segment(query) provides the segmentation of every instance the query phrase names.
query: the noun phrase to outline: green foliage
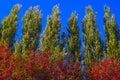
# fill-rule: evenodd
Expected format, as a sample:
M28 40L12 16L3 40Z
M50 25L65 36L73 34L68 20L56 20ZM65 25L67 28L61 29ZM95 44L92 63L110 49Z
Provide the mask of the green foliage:
M67 28L68 32L68 41L67 45L68 51L69 52L75 56L77 60L79 58L80 52L80 44L79 35L80 37L79 33L80 35L79 30L78 23L76 14L77 13L73 12L70 17L68 23L68 30Z
M65 51L66 49L65 50L66 40L66 35L64 31L62 33L62 37L61 35L62 39L60 46L61 51Z
M85 43L84 48L85 60L86 64L91 65L92 61L96 60L99 61L101 57L102 53L103 45L102 46L102 41L101 41L99 33L97 27L95 19L95 14L92 9L91 7L87 7L86 10L86 14L82 22L83 32L83 39Z
M0 24L0 41L1 39L1 34L2 24Z
M18 20L18 12L20 8L20 4L19 6L18 4L14 6L10 12L10 14L6 17L3 19L2 24L1 36L1 40L5 40L9 45L11 48L13 46L15 33L16 33L17 25L16 21Z
M50 50L53 56L52 58L56 59L54 58L59 56L61 51L60 50L60 45L59 40L60 36L59 32L60 34L61 23L60 22L59 11L59 7L58 6L54 6L52 10L52 15L47 17L47 24L43 34L41 38L41 43L40 48L42 51L49 50Z
M22 46L20 41L16 41L14 48L15 48L15 54L21 54L22 52Z
M119 49L119 42L120 38L119 29L117 23L116 23L114 15L111 16L110 9L109 7L105 6L104 9L105 14L104 17L104 27L106 35L105 37L106 41L106 47L105 52L106 50L106 56L108 56L112 54L113 55L117 58L118 57Z
M59 14L59 10L58 6L54 6L52 10L52 15L47 17L47 24L45 29L44 32L41 37L41 41L40 50L37 49L38 47L41 28L41 13L38 6L34 7L35 8L30 7L26 12L23 19L22 36L22 40L19 40L14 43L14 38L16 31L17 27L18 13L20 6L20 5L16 4L12 9L9 15L3 19L2 23L0 26L0 80L40 80L38 79L45 80L82 80L84 75L87 76L87 80L109 80L111 79L116 80L120 80L120 40L119 27L115 19L114 15L111 15L110 8L105 6L104 11L105 11L104 20L105 40L106 38L105 49L106 56L104 58L100 56L103 54L103 43L100 37L97 24L96 23L96 16L91 7L87 7L86 10L86 14L82 22L84 49L85 58L83 62L85 61L86 65L88 65L86 69L86 74L83 74L82 71L81 65L78 59L80 57L80 48L81 46L79 38L80 36L80 30L79 30L77 17L75 12L72 13L68 21L68 25L67 29L68 33L68 37L64 31L61 36L62 40L60 42L60 30L61 26ZM77 61L73 60L68 60L72 58L75 57ZM13 49L13 44L15 51L13 52L10 50ZM65 54L65 50L66 50L68 54L66 56ZM25 56L21 56L21 54L23 55ZM67 51L66 49L67 46Z
M37 6L33 8L31 7L30 6L29 10L27 10L24 16L23 21L22 33L23 33L22 39L22 43L23 47L22 52L26 54L26 49L30 49L35 51L38 47L38 40L40 35L41 27L41 13L38 6Z

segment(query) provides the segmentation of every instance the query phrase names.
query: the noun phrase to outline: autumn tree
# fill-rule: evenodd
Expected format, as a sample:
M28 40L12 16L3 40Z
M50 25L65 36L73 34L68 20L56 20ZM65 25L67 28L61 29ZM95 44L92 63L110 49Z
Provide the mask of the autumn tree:
M119 48L119 38L120 40L119 29L117 23L113 14L111 16L110 8L106 6L104 8L105 15L104 16L104 28L105 32L106 36L105 34L106 46L105 50L106 56L114 55L117 59L119 51L119 50L118 46Z
M13 46L15 34L17 29L17 24L18 16L18 12L20 8L20 5L18 4L14 6L13 6L12 10L11 10L9 15L3 19L2 23L1 36L1 40L2 40L6 41L9 45L11 48Z
M23 34L22 37L22 46L23 44L22 52L25 53L26 53L26 50L29 49L35 51L38 47L38 40L40 36L41 26L41 13L38 6L37 6L33 8L31 7L27 10L25 14L22 23L23 21L22 34Z
M0 80L3 80L10 79L11 72L13 71L13 65L12 67L11 62L12 58L11 60L12 54L12 53L10 49L9 47L8 49L8 46L6 42L2 41L0 43Z
M76 59L78 59L80 55L80 42L79 38L80 34L78 24L77 17L75 12L73 12L70 17L68 21L68 29L67 27L68 33L68 37L67 48L69 53L74 55Z
M95 14L92 9L91 7L87 7L86 10L86 14L83 20L82 21L83 33L84 47L85 61L86 64L91 65L92 61L96 60L99 61L101 57L102 53L103 45L102 46L102 41L101 41L97 26L95 19Z

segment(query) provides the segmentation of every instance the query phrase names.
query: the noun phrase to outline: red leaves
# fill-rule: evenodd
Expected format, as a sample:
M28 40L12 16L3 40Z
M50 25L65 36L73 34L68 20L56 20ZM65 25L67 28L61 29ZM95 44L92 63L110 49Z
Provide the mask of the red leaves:
M117 61L113 61L115 60L113 58L109 58L109 59L102 60L104 61L100 63L98 62L94 62L92 67L91 68L87 68L86 70L88 79L89 79L92 80L90 79L94 80L92 79L97 80L120 80L120 70L119 65Z
M84 75L83 74L81 69L81 65L80 62L75 61L71 61L64 63L63 60L61 60L59 59L53 62L50 61L51 57L49 52L47 51L43 53L42 53L39 51L35 52L35 53L31 51L30 50L29 55L23 56L22 56L18 54L12 54L11 50L5 45L0 45L0 80L11 80L9 79L18 80L25 80L29 79L36 80L42 79L40 80L51 80L49 79L58 80L82 80ZM87 68L86 71L86 75L88 79L89 80L120 80L120 66L118 61L114 61L113 57L102 60L104 61L98 62L93 62L93 64L91 68Z
M58 61L56 62L52 65L51 66L50 72L51 74L51 78L55 80L64 80L68 79L69 80L81 80L83 75L82 74L81 70L81 66L79 62L72 62L74 61L67 62L64 66L62 61Z
M10 75L12 71L12 66L10 62L11 60L11 52L9 48L7 48L7 45L0 45L0 78L1 80L5 79L9 79L8 78Z

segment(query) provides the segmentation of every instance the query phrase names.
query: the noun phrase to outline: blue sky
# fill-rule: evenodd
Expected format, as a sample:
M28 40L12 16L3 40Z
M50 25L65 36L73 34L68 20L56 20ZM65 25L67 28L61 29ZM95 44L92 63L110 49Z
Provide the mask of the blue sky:
M78 24L80 28L80 32L82 31L81 26L81 21L83 18L85 14L85 8L90 5L92 6L93 10L97 13L96 18L97 23L99 28L99 32L100 30L102 40L104 40L104 38L105 34L103 30L104 30L103 18L104 14L104 5L106 5L110 7L111 8L111 12L116 15L116 21L117 21L119 25L120 23L120 0L1 0L0 3L0 20L1 22L3 18L8 15L10 11L13 6L14 5L18 3L22 5L22 6L19 12L18 31L17 29L17 38L20 38L22 34L21 33L22 21L21 23L24 14L27 9L31 6L34 6L39 5L41 10L42 10L43 17L42 18L42 24L43 30L46 24L46 19L47 15L50 15L51 13L52 7L57 4L59 4L60 12L61 21L62 25L62 30L66 29L67 25L67 22L69 17L71 13L71 12L76 11L76 12L78 15Z

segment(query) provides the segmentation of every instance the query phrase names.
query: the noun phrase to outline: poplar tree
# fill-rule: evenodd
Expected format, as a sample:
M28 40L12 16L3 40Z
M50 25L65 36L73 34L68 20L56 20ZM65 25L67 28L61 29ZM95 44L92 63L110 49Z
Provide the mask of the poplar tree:
M2 23L1 36L1 40L7 41L5 42L9 44L9 47L13 47L14 39L17 28L18 12L20 8L20 4L19 6L18 4L14 6L11 10L9 15L3 19Z
M79 30L77 17L75 12L73 12L70 17L68 21L68 30L67 28L68 32L68 40L67 44L68 52L73 55L76 59L77 61L80 55L80 42L79 38L80 34Z
M0 39L1 41L1 36L2 24L0 24Z
M66 42L67 38L66 40L66 35L64 31L63 31L61 36L62 40L60 44L60 47L61 51L66 51L65 46L66 46Z
M28 48L29 49L35 51L38 47L38 40L40 36L41 26L41 13L38 6L37 6L33 8L31 7L30 6L29 10L27 10L25 14L22 23L23 21L22 34L23 34L22 37L22 51L25 55Z
M106 47L105 50L106 56L111 56L111 55L117 58L119 53L119 43L120 35L119 37L120 33L119 35L119 30L116 20L115 22L115 18L113 14L111 16L110 8L106 6L104 8L105 15L104 16L104 28L106 36L105 34L106 43Z
M20 41L18 41L20 40L16 41L14 48L15 48L15 52L13 53L21 55L22 51L22 45Z
M95 14L92 9L91 7L87 7L86 10L86 14L83 20L82 21L83 33L84 47L85 62L86 64L91 65L93 60L94 62L95 60L99 61L101 57L102 53L103 45L101 40L100 37L97 27L95 19Z
M60 30L61 26L59 14L60 12L59 11L59 7L58 6L54 6L52 10L52 15L47 17L47 22L46 27L44 31L42 36L41 37L41 42L40 49L43 51L50 50L50 52L51 52L54 59L56 58L54 57L58 57L60 53L60 42L59 44L60 36Z

